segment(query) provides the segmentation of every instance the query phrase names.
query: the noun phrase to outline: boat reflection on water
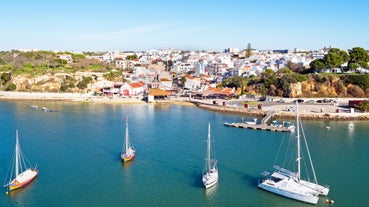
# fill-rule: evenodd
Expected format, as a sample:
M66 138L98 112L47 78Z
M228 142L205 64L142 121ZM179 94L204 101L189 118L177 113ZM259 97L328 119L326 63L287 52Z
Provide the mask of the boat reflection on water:
M135 161L131 161L129 162L121 162L123 167L126 168L130 167L133 163Z
M205 194L207 200L211 201L216 199L217 195L218 188L218 184L215 185L210 188L204 190Z
M349 131L353 131L354 127L354 123L353 122L349 122L349 123L348 127Z
M348 127L348 135L347 135L350 142L352 142L355 132L354 134L354 123L353 122L349 122Z

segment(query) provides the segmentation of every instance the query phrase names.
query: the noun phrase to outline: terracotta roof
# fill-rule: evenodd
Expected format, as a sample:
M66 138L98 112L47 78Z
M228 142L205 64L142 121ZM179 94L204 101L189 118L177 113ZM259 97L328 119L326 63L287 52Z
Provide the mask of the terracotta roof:
M169 79L165 78L161 78L161 81L171 81Z
M144 83L142 82L138 82L136 83L132 83L129 85L133 88L137 88L145 86L144 85Z
M228 95L232 94L232 88L225 88L219 93L221 94Z
M149 88L149 92L148 94L152 96L166 96L171 95L171 92L166 91L158 88L151 88L150 90Z
M190 79L194 79L191 75L187 74L185 74L184 76L187 80L187 78Z

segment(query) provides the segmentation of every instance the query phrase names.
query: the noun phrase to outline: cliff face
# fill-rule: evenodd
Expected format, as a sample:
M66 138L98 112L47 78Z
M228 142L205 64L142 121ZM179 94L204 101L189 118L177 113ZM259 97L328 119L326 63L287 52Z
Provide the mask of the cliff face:
M309 80L302 82L294 83L290 85L291 93L290 91L289 97L293 98L298 97L335 97L346 96L347 94L347 89L338 78L333 80L320 83L315 82L317 81L309 81Z
M302 82L292 83L289 85L289 89L286 93L281 89L273 85L269 89L265 89L263 84L257 84L244 87L246 94L264 94L272 96L287 96L291 98L306 97L369 97L369 88L365 92L359 87L355 85L350 85L346 86L341 79L331 76L319 82L312 78ZM103 73L77 72L73 74L67 73L61 73L37 75L24 74L13 76L11 82L16 85L16 91L31 92L63 92L86 93L92 89L92 85L97 81L103 79ZM77 87L79 82L83 80L86 77L90 77L93 79L84 90Z
M87 86L87 89L78 89L77 85L83 78L89 76L88 74L76 74L59 73L55 74L33 75L25 74L17 75L12 78L12 83L16 85L16 91L29 92L66 92L83 93L87 92L88 88L92 88ZM91 84L88 85L91 86Z
M17 89L17 91L27 91L48 92L53 92L60 91L61 86L61 82L64 80L60 77L48 75L36 76L31 76L27 74L23 74L17 76L12 79L12 82L16 85Z
M313 78L309 78L305 81L294 83L289 84L288 89L283 90L282 88L278 88L274 85L271 85L269 89L265 88L263 84L250 85L245 87L245 93L250 94L263 94L263 90L265 89L265 94L269 96L283 96L292 98L305 97L312 97L310 98L319 97L354 97L359 98L369 97L369 89L364 90L356 85L349 84L345 85L343 81L339 78L334 76L329 76L325 78L318 79L318 81Z

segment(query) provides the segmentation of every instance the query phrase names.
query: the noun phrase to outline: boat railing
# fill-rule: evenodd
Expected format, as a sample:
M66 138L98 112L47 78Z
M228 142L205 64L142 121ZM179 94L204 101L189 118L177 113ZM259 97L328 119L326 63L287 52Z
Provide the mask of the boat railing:
M273 165L273 168L282 174L287 176L290 177L294 178L297 177L297 173L291 171L283 168L279 166L275 165L274 167Z

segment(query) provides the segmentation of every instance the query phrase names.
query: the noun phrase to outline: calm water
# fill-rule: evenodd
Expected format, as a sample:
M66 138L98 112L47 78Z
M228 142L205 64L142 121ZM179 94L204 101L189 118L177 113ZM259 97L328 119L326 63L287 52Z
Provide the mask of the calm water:
M26 156L33 164L37 164L40 171L39 175L28 187L13 192L7 196L4 188L0 194L0 206L161 206L253 206L257 207L282 206L312 206L271 194L257 188L256 184L261 172L272 169L281 140L289 134L283 133L231 128L223 126L224 122L241 121L240 116L209 112L195 107L172 105L95 105L79 103L1 101L0 106L0 177L5 181L15 142L15 130L18 129L21 146ZM335 200L335 206L366 206L369 201L369 151L368 122L353 122L353 130L348 127L351 122L320 122L304 121L304 127L317 173L320 183L331 185L330 198ZM211 122L215 153L218 163L220 180L215 188L207 191L202 187L201 176L205 154L208 122ZM124 139L124 116L128 116L131 141L137 151L136 159L130 165L123 165L119 157ZM30 105L44 106L58 111L47 113L26 107ZM317 206L325 206L323 196ZM323 130L326 125L332 126L330 130Z

